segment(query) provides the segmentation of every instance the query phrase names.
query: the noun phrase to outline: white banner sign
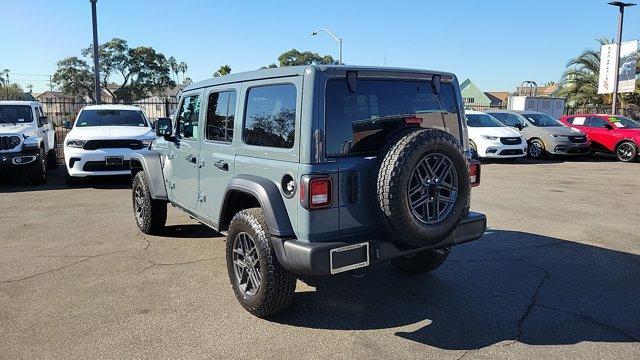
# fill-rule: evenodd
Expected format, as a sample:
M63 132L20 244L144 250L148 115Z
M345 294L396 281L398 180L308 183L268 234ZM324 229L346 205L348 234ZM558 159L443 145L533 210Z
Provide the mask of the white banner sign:
M635 91L636 84L636 66L638 50L638 40L633 41L623 42L621 45L620 52L618 92L621 93L629 93Z
M621 43L620 54L620 62L615 60L617 44L609 44L601 46L601 52L599 78L598 94L604 94L613 93L616 70L618 73L618 93L634 92L635 88L636 68L638 41L630 41Z

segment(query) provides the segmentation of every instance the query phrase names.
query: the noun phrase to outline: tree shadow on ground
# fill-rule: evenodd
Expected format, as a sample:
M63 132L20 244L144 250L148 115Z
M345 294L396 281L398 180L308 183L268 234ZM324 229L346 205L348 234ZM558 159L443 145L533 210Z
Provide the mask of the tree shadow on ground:
M41 185L34 185L30 184L25 174L18 173L12 174L6 174L0 178L0 193L30 192L35 191L58 190L87 188L102 189L124 189L131 188L131 177L127 175L123 176L97 176L84 179L80 179L76 185L69 187L65 182L65 169L61 166L56 169L47 171L47 180L45 184Z
M395 335L420 343L451 350L472 350L503 342L508 344L514 341L539 345L574 344L585 341L596 342L631 342L640 340L640 256L559 239L513 231L494 230L488 232L481 240L457 247L443 266L430 274L413 276L402 274L388 264L375 267L362 279L343 274L333 278L313 278L317 291L296 293L291 310L270 319L279 323L311 328L348 330L391 329Z

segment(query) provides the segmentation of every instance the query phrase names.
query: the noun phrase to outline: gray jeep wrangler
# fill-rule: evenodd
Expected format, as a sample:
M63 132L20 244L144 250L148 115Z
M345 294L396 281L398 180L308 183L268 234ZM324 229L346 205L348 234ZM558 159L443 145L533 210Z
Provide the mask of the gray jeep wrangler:
M480 166L468 161L466 128L458 81L453 74L420 70L343 66L310 66L261 70L224 76L196 83L184 89L178 110L173 119L158 119L156 123L158 138L146 151L132 155L131 165L134 176L132 196L135 219L141 231L148 234L160 233L166 221L168 202L226 236L226 256L229 279L238 301L252 314L262 317L284 310L292 301L297 275L329 275L366 267L374 263L390 260L400 271L418 273L434 270L444 262L452 246L480 238L486 229L485 215L469 211L470 188L479 183Z

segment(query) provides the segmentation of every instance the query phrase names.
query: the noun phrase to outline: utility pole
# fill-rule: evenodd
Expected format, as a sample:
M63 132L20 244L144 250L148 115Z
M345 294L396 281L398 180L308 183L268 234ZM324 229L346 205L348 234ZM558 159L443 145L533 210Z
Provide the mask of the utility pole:
M100 73L99 75L99 55L97 26L97 22L96 7L97 0L90 0L92 7L92 15L93 37L93 42L94 64L94 82L95 100L95 104L99 105L101 102Z
M50 90L52 93L53 89L52 76L53 75L49 75L49 84Z
M619 65L621 47L623 26L624 16L624 8L636 5L632 3L626 3L619 1L608 2L609 5L616 6L619 8L618 29L616 47L615 63L614 82L612 108L612 114L615 115L618 113L618 91L619 69L620 63Z

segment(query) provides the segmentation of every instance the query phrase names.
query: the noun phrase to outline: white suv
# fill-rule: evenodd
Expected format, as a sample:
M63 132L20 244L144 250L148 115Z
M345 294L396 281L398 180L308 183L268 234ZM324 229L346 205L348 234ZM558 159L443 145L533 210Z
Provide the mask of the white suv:
M481 158L513 158L524 157L527 152L527 142L519 132L504 125L490 115L480 111L466 110L467 126L470 147L474 157Z
M51 122L43 113L41 104L36 101L0 101L0 172L14 172L21 171L26 172L32 184L43 184L46 180L46 168L53 168L57 166L57 158L55 148L56 140L54 128Z
M73 185L77 179L92 176L126 175L131 173L129 163L130 157L133 152L146 148L157 138L150 123L140 108L134 106L118 105L93 105L82 108L72 128L65 138L64 150L65 164L67 169L66 180L68 185ZM64 126L71 129L71 125L67 120Z

